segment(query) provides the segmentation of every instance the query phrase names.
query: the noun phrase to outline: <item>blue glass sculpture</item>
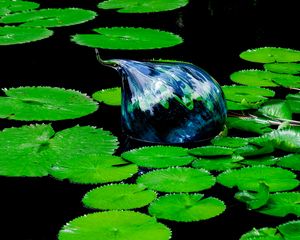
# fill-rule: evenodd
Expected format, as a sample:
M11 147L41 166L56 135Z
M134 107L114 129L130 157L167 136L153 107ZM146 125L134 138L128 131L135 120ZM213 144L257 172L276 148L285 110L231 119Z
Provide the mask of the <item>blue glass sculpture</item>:
M141 62L132 60L115 59L104 62L116 68L121 73L122 79L122 128L125 134L134 139L153 143L166 144L171 144L192 143L209 139L217 135L224 127L227 115L226 104L222 90L218 83L207 73L203 70L192 64L179 62Z

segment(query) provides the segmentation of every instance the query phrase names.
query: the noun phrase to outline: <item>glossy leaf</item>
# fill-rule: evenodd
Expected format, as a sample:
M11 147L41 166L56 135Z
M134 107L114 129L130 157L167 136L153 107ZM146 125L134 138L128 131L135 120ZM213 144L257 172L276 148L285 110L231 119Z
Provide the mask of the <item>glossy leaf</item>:
M298 63L266 63L268 64L264 64L264 68L269 71L277 73L294 74L299 74L300 72L300 64Z
M233 137L215 137L211 142L213 145L218 146L232 148L236 148L246 146L248 144L248 140L247 138Z
M273 77L277 74L266 71L256 70L240 70L242 71L235 72L230 75L230 78L233 82L241 84L250 86L265 87L274 87L279 85L274 81Z
M18 1L10 0L8 1L1 1L0 4L0 16L2 16L6 15L11 12L25 11L28 10L35 9L39 7L39 4L34 2L26 1ZM1 13L2 10L2 15ZM7 11L4 11L5 10Z
M230 128L234 128L239 130L257 133L260 134L262 134L273 131L272 130L269 126L271 125L268 122L268 121L252 118L248 118L246 117L242 118L234 117L228 117L227 120L227 126L230 130Z
M282 224L277 227L280 232L284 237L285 240L295 240L299 239L299 238L300 220L296 221L292 221Z
M171 236L171 231L164 225L157 222L155 218L149 216L141 213L130 211L108 211L104 212L99 212L85 215L72 220L62 227L58 235L58 240L86 240L90 239L113 240L111 239L120 240L154 240L152 239L160 240L169 240Z
M204 157L221 156L225 156L232 155L234 151L232 148L223 147L219 146L202 146L204 147L200 147L194 148L189 150L189 154L191 154L200 157Z
M150 189L162 192L195 192L211 188L215 183L215 178L208 172L204 170L201 170L189 168L178 167L176 168L169 168L161 170L157 170L146 173L141 176L137 179L137 183L146 185Z
M296 93L298 94L289 94L286 96L286 100L292 112L295 113L299 114L300 112L300 93Z
M219 215L225 211L226 207L224 203L220 200L216 198L210 197L203 199L204 195L202 194L169 194L161 197L154 201L149 207L149 213L155 217L158 218L176 221L179 222L189 222L205 220L215 217Z
M291 168L289 169L300 171L300 154L290 154L288 155L287 155L278 159L279 161L277 163L278 166L286 168Z
M269 166L274 165L278 162L278 158L276 158L273 156L258 156L258 157L246 159L241 162L242 164L252 166Z
M292 118L292 111L289 104L286 101L278 99L272 99L259 108L258 111L261 114L267 117L272 118L283 120L291 120Z
M263 147L258 147L253 145L249 145L236 149L234 153L238 155L240 155L244 157L256 157L268 154L273 153L275 149L274 149L273 145L265 144L267 145L261 146Z
M72 39L77 44L94 48L116 49L133 50L152 49L170 47L177 45L183 42L181 37L172 33L155 29L145 28L123 27L114 27L110 28L98 28L93 30L98 34L78 34L73 36Z
M121 89L120 87L116 87L114 88L104 89L93 93L92 97L97 101L98 101L107 105L114 106L121 106Z
M108 210L115 210L130 209L139 208L147 205L155 199L157 195L154 191L146 189L144 185L128 184L113 184L111 185L107 185L93 189L86 194L83 198L83 204L87 207L95 209Z
M240 239L241 240L285 240L278 232L276 228L267 228L255 229L255 228L249 232L242 235Z

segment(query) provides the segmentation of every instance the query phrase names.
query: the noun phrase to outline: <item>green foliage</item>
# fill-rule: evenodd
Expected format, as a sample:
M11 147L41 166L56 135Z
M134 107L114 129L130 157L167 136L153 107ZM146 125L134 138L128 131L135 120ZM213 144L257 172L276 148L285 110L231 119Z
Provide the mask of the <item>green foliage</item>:
M45 87L20 87L18 88L12 88L4 91L7 97L0 97L0 118L4 118L16 120L36 121L49 120L54 120L73 119L87 115L97 110L98 105L87 96L76 91L57 88Z
M72 41L80 45L86 46L94 48L116 49L133 50L152 49L170 47L177 45L183 42L183 39L179 36L172 33L155 29L145 28L123 27L114 27L110 28L98 28L93 30L98 34L77 34L72 37Z
M240 156L247 157L254 157L262 156L271 153L275 152L274 151L274 147L271 145L265 144L267 145L261 146L263 147L258 147L253 145L249 145L239 148L235 150L235 154L242 155Z
M93 239L110 240L114 239L117 240L154 240L152 239L161 240L169 240L171 236L171 231L164 225L157 222L155 218L149 216L144 214L131 211L108 211L104 212L99 212L85 215L72 220L62 227L58 235L58 240L89 240Z
M155 192L151 190L146 189L144 185L128 184L114 184L112 185L107 185L93 189L84 196L82 201L85 206L91 208L95 209L108 210L117 210L139 208L147 205L154 200L157 196Z
M293 113L298 113L299 115L300 111L300 93L296 93L298 94L289 94L286 96L286 100L290 108Z
M281 167L287 168L291 168L289 169L300 171L300 154L291 154L287 155L278 159L277 165Z
M258 111L261 114L265 116L273 119L290 120L292 119L292 111L289 104L286 101L278 99L272 99L264 104Z
M43 28L34 28L20 27L10 26L6 26L4 27L0 27L0 46L3 45L21 44L44 39L49 37L53 35L53 31Z
M35 10L17 13L9 14L5 16L0 19L0 23L10 24L22 23L22 26L27 27L57 27L68 26L82 23L91 20L95 18L97 14L93 11L76 8L57 9L47 9Z
M272 47L264 47L262 48L250 49L241 53L240 56L242 59L253 62L263 63L284 62L295 62L300 61L300 51L295 50L286 48Z
M113 88L105 89L95 92L92 96L95 100L103 103L107 105L114 106L121 106L121 88L119 87L115 87Z
M285 240L295 240L299 239L299 238L300 220L296 221L292 221L282 224L277 227L280 232L284 237Z
M278 158L276 158L273 156L263 156L261 157L257 157L243 160L242 163L243 164L251 166L255 166L260 165L267 166L274 165L278 162Z
M194 148L189 150L189 154L191 154L199 157L218 156L225 156L232 155L234 151L233 149L225 147L217 146L202 146L204 147L200 147Z
M148 173L144 174L137 179L137 183L146 185L150 189L156 190L162 192L195 192L211 188L215 183L215 178L208 172L204 170L200 170L196 169L179 167L173 167L175 168L170 168L159 170L152 171Z
M268 71L274 72L277 73L294 74L299 74L300 72L300 64L298 63L266 63L268 64L264 64L264 68Z
M213 145L218 146L232 148L236 148L243 147L247 145L248 145L248 140L247 138L233 137L216 137L211 141Z
M12 0L8 1L1 1L0 4L0 16L3 16L9 13L13 12L24 11L38 8L39 6L39 4L34 2L24 1L17 1ZM1 13L2 10L2 15Z
M195 158L189 155L188 154L188 149L180 147L166 146L156 146L152 147L145 147L136 149L126 152L122 153L121 157L140 166L144 167L153 168L163 168L175 166L182 166L187 165L192 162Z
M212 218L217 216L224 212L226 208L225 204L220 200L216 198L211 197L203 199L204 195L202 194L169 194L161 197L154 201L149 207L149 213L157 218L165 219L170 220L181 222L188 222L204 220Z
M98 7L102 9L115 9L120 13L138 13L159 12L173 10L184 6L188 4L189 0L150 0L146 1L142 0L108 0L98 4Z
M240 240L285 240L278 232L276 228L269 228L255 229L254 227L254 229L247 233L241 236Z
M241 118L235 117L228 117L227 120L227 126L230 130L232 128L244 131L253 132L253 133L262 134L269 132L273 131L272 130L268 121L253 118L245 117Z
M217 181L221 184L229 188L236 187L241 190L259 191L259 187L262 182L269 186L270 192L283 191L289 190L293 189L299 185L299 181L296 179L296 175L294 173L284 169L272 167L264 166L254 166L252 167L243 168L236 170L229 170L220 174L217 178Z

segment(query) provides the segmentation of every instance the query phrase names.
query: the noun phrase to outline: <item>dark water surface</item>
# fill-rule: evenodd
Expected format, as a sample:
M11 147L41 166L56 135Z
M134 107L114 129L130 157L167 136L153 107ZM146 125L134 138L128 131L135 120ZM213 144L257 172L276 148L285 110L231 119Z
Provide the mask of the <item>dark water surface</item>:
M124 26L149 27L172 31L179 34L185 39L185 43L169 49L145 51L123 51L101 50L104 59L125 58L140 60L156 58L175 59L191 62L203 68L222 84L228 83L229 74L239 69L260 67L261 66L242 61L238 56L241 51L251 48L266 46L276 46L300 49L300 39L298 22L297 1L282 1L281 4L266 0L242 0L238 1L194 0L186 8L175 11L155 14L129 15L97 10L96 5L99 1L89 0L40 0L41 8L56 7L80 7L97 11L99 15L95 20L76 26L57 28L53 37L33 43L11 46L0 46L1 65L0 72L0 88L24 86L52 86L77 89L90 95L97 90L120 85L120 78L114 70L99 65L95 57L94 50L71 43L68 38L75 33L90 33L93 28L108 26ZM77 185L54 180L49 177L41 178L12 178L0 177L1 196L0 201L0 239L11 240L54 240L59 230L67 221L91 211L82 207L81 198L92 186ZM235 191L217 185L204 193L222 199L227 205L227 211L220 216L206 221L185 224L161 221L173 229L173 239L179 240L188 239L222 239L237 240L245 232L250 230L254 227L275 226L291 219L270 217L246 210L245 206L233 199ZM102 106L96 113L76 120L56 122L52 124L56 131L76 125L92 125L112 131L116 136L121 137L120 116L119 108ZM0 128L15 126L22 126L23 122L0 120Z

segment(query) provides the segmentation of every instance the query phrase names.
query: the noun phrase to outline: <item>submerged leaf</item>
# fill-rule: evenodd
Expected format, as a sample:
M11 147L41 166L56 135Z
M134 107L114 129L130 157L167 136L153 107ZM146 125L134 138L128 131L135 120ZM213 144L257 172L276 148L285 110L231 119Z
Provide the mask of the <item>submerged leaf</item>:
M120 13L137 13L158 12L167 11L176 9L184 6L188 4L188 0L150 0L146 1L142 0L107 0L98 4L98 7L102 9L115 9Z
M149 213L157 218L165 219L170 220L181 222L186 222L199 221L209 219L217 216L224 212L226 208L225 204L220 200L216 198L210 197L203 199L204 194L174 194L163 196L154 201L149 207Z
M277 73L294 74L299 74L300 72L300 64L298 63L267 63L269 64L264 64L264 68L269 71Z
M77 44L94 48L117 49L139 50L140 49L150 49L170 47L177 45L183 42L183 39L179 36L172 33L155 29L145 28L123 27L114 27L110 28L98 28L93 30L99 34L78 34L73 36L72 39Z
M164 225L157 222L155 218L149 216L141 213L130 211L108 211L104 212L99 212L85 215L72 220L62 227L58 235L58 240L89 240L87 239L116 240L154 240L152 239L161 240L169 240L171 236L171 231Z
M93 93L92 97L97 101L102 102L107 105L114 106L121 106L121 88L119 87L113 87L115 88L104 89Z

